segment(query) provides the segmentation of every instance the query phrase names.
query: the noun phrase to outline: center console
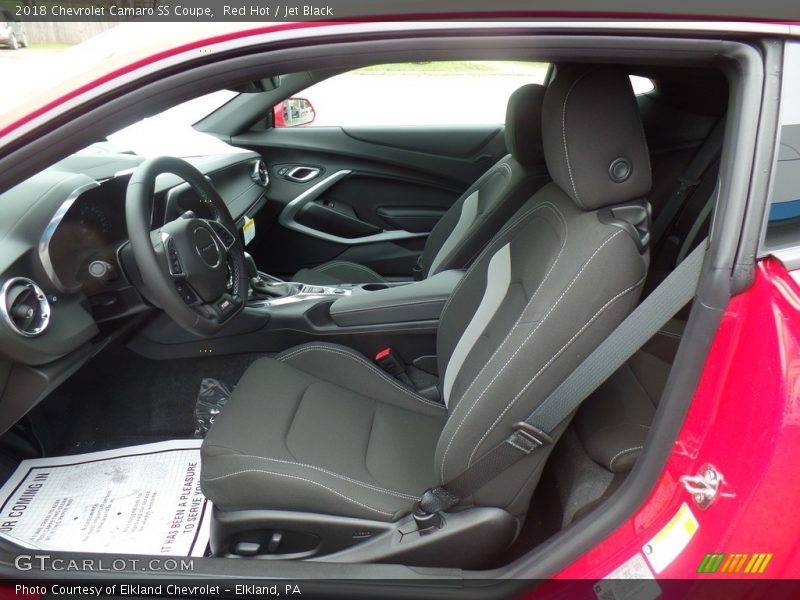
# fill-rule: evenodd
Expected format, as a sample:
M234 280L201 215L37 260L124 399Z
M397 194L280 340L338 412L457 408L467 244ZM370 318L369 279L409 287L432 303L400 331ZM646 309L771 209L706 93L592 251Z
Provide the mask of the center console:
M463 271L445 271L421 281L360 284L342 284L335 286L311 285L286 281L258 271L251 258L247 263L251 286L247 306L217 336L201 339L183 330L164 314L157 314L129 344L135 351L152 358L177 358L211 354L266 353L279 352L302 343L321 341L345 345L373 357L378 350L389 347L406 362L429 372L435 369L436 333L439 317L448 299L463 275Z

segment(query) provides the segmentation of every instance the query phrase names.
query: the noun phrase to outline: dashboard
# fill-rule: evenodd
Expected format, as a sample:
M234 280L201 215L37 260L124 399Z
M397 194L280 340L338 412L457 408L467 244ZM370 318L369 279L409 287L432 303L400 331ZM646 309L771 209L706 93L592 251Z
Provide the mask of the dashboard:
M118 268L119 249L127 240L127 229L125 219L125 198L130 172L124 172L101 181L93 180L75 190L56 213L41 239L40 258L51 282L63 292L77 291L82 288L91 294L107 275L98 278L99 271L92 264L98 262ZM236 161L222 165L218 161L229 162L219 158L214 162L204 158L194 162L207 161L204 172L224 198L235 221L242 219L245 214L253 215L261 208L259 201L263 201L264 188L251 176L259 159L249 156L244 160L237 154ZM212 218L209 209L197 196L191 187L170 176L164 176L156 190L151 217L151 228L156 228L188 211L192 211L201 218Z
M125 208L127 185L135 166L144 159L128 154L106 154L83 156L74 155L0 195L0 366L0 398L12 397L21 414L4 410L0 416L0 431L26 411L153 306L140 293L141 281L128 244ZM239 226L265 206L267 182L257 176L261 162L259 155L249 152L188 159L214 184ZM190 210L202 217L210 217L205 206L187 184L174 175L160 175L156 181L151 222L154 229Z

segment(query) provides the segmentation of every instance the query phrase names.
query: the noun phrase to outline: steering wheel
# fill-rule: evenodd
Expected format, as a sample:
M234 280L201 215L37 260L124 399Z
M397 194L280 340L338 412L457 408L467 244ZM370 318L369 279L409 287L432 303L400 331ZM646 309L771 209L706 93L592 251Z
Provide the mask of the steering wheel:
M142 162L130 178L126 195L126 217L128 234L134 258L144 283L143 293L183 328L197 335L206 336L216 334L243 309L246 303L248 288L244 250L231 214L220 195L202 173L186 161L172 157L157 157ZM156 176L166 173L176 175L188 183L204 205L208 207L213 218L204 220L190 211L157 229L150 231Z

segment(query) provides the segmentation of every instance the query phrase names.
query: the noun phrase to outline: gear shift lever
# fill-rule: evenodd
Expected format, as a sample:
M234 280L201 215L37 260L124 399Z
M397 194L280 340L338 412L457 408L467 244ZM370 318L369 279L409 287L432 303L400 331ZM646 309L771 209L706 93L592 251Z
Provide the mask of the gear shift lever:
M244 252L248 276L250 280L250 286L256 296L265 296L274 298L278 298L295 294L299 292L299 285L278 281L269 281L262 278L258 271L257 266L253 258L249 253Z

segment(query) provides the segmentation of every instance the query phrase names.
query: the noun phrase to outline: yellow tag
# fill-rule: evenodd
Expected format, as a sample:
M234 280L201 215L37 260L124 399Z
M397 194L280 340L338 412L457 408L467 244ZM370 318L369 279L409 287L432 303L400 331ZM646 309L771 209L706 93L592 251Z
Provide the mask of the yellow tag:
M255 225L255 219L245 216L245 220L244 224L242 228L244 240L245 245L248 245L255 237L256 232Z
M699 528L699 523L685 501L673 517L642 549L655 573L661 573L682 552Z

